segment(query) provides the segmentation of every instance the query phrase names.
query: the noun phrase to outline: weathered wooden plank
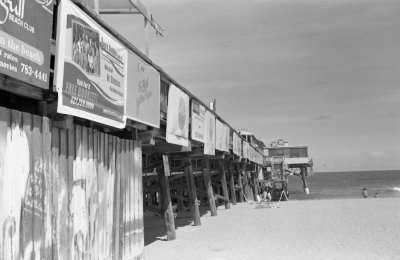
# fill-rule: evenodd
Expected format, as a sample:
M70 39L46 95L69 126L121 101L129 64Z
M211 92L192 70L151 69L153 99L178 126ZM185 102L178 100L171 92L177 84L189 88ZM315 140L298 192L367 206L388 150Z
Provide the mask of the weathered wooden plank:
M67 143L68 147L67 154L67 203L66 201L67 209L67 234L68 248L67 246L68 255L68 259L72 259L73 255L72 247L73 243L74 226L73 225L73 214L72 210L73 210L72 198L74 183L73 174L74 176L74 171L75 149L75 128L74 128L67 131Z
M114 238L114 259L120 259L121 255L120 254L120 212L120 207L121 201L120 203L121 185L121 146L119 138L113 137L114 138L116 143L115 150L116 151L115 162L116 175L115 180L115 193L114 198L115 196L114 205L115 205L114 210L114 224L113 228Z
M109 180L108 184L109 190L108 213L107 217L108 225L107 223L108 229L108 237L107 241L110 246L109 251L113 259L117 259L116 246L116 224L117 208L116 197L117 190L116 188L118 184L117 174L116 169L116 157L117 151L116 142L116 138L110 135L106 135L105 145L107 143L106 140L108 140L108 154L106 150L105 154L108 159L108 167L107 171L108 171Z
M86 163L84 163L85 149L85 142L83 142L88 140L83 140L84 131L82 126L76 125L75 128L75 162L73 176L73 189L72 193L73 213L73 240L72 245L73 249L72 253L73 259L81 259L85 257L85 253L87 249L86 245L87 237L87 220L85 192L86 181L85 176L86 167Z
M107 245L105 244L106 238L106 231L107 225L106 218L107 206L107 202L106 204L107 199L105 196L107 192L107 183L105 182L107 175L105 170L104 151L105 147L104 146L104 133L98 131L98 141L97 139L98 144L97 146L98 150L97 154L98 172L98 188L99 194L98 192L99 198L98 217L97 228L99 243L99 253L98 251L99 258L97 259L101 260L106 259L107 252L106 254Z
M24 194L21 194L22 204L21 213L21 229L19 234L20 238L20 255L21 257L25 255L24 252L26 247L32 240L32 231L33 220L31 208L33 204L32 203L28 203L26 194L32 193L32 187L29 181L32 179L34 168L33 148L32 135L32 115L23 112L22 116L23 126L22 128L23 134L21 135L22 139L26 137L28 148L26 149L21 146L20 151L21 153L18 157L19 159L26 158L18 162L25 160L29 160L29 162L25 162L30 166L26 177L20 175L22 183L26 184L23 190ZM12 140L16 141L17 139L11 136ZM27 152L30 155L26 156ZM30 195L29 199L33 198Z
M46 211L45 207L46 183L46 177L44 174L43 138L42 125L42 118L38 116L33 116L33 149L34 169L33 169L31 185L32 192L31 194L32 198L30 202L32 206L31 209L33 220L33 229L30 247L26 248L25 256L33 253L40 256L39 259L45 257L40 250L45 248L45 227Z
M129 210L130 214L129 223L130 236L129 245L129 251L131 256L135 254L135 250L136 232L136 223L135 204L135 200L136 198L134 197L135 191L135 182L134 161L133 142L131 139L129 142L128 154L129 162L129 185L128 183L129 189Z
M60 132L58 128L52 128L51 139L51 162L50 177L52 182L52 186L50 208L51 212L52 240L51 248L52 252L52 259L58 259L59 257L57 250L57 245L61 244L61 240L59 236L62 226L58 222L61 217L58 213L62 211L62 205L59 205L58 198L61 197L62 175L60 171L60 165L62 158L60 147Z
M67 130L61 129L53 128L52 147L54 171L56 175L52 178L58 178L58 188L57 197L54 202L56 213L55 233L56 237L56 257L53 259L69 259L70 235L70 230L69 229L70 225L69 220L70 216L69 211L69 192L71 189L69 188L70 182L68 174L68 135ZM59 139L54 135L59 133ZM57 158L58 160L58 166L57 163Z
M213 190L211 178L209 170L209 164L208 160L205 159L201 161L204 167L203 172L204 183L207 191L207 194L209 202L211 216L217 216L217 212L215 203L214 192Z
M132 146L133 141L127 140L126 145L126 149L127 155L126 157L127 163L126 165L128 174L127 175L127 189L128 189L127 193L128 199L126 207L127 207L127 212L129 212L127 220L128 237L127 241L128 245L128 253L129 257L134 258L134 251L135 233L134 226L135 216L134 199L135 201L134 194L133 184L134 180L133 163L132 153L133 155Z
M135 232L137 232L139 248L138 247L139 253L138 255L139 259L143 259L144 249L144 231L143 208L143 186L142 175L143 177L142 170L142 146L140 141L134 141L134 156L133 154L134 162L134 172L136 177L135 180L135 190L137 190L137 194L138 200L135 200L139 203L135 203L138 213L138 217Z
M85 143L85 151L84 149L85 157L86 168L85 175L85 190L87 213L88 232L87 239L87 251L86 258L94 258L94 246L95 238L94 220L96 216L95 205L95 190L94 185L96 177L94 173L93 156L93 137L92 128L83 128L83 139Z
M51 226L51 259L58 259L57 245L61 243L58 234L60 233L59 229L62 228L58 223L59 216L58 212L61 211L61 207L59 210L58 197L62 195L60 194L61 184L62 181L59 167L60 159L61 159L60 152L60 136L59 129L55 128L52 128L51 133L51 146L50 150L51 154L51 163L50 167L49 178L51 181L51 185L50 198L48 202L50 214Z
M120 254L124 260L127 257L126 252L126 220L127 216L126 207L126 202L128 196L130 196L126 194L127 188L126 184L127 180L126 165L126 144L125 140L120 140L121 149L120 158L119 163L120 161L121 177L121 191L120 195L119 195L121 199L120 208L121 209L120 214L121 214L120 221Z
M42 200L43 200L44 210L45 210L44 215L45 219L44 220L44 235L42 239L42 243L44 246L44 258L49 260L54 259L53 254L52 240L54 239L52 228L52 218L54 214L53 209L53 199L52 195L53 187L53 177L50 172L51 156L51 136L50 123L49 118L43 116L42 121L42 126L43 164L43 174L45 181L45 188Z
M98 131L92 128L91 129L91 134L93 135L91 139L93 143L92 162L93 160L93 175L91 187L91 199L90 197L91 205L91 217L92 229L93 227L92 233L94 237L92 240L93 246L93 252L92 259L99 259L99 246L100 240L98 224L99 220L99 206L100 208L99 199L99 182L98 167L99 169L98 162L98 142L99 144L98 135Z
M6 225L7 224L6 220L10 211L10 209L6 206L11 206L7 204L8 198L13 194L6 194L10 191L7 187L9 186L8 181L8 173L6 165L8 153L7 149L7 145L11 137L11 127L10 129L11 123L10 112L7 108L0 107L0 203L0 223L7 229L11 228ZM10 247L12 241L8 235L13 233L6 233L5 230L1 230L0 239L0 258L5 259L10 256L7 252L13 252Z

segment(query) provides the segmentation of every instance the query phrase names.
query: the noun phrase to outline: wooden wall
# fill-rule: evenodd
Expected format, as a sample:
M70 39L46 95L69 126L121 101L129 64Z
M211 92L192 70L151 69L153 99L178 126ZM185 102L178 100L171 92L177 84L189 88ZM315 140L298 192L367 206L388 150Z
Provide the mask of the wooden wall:
M71 130L52 128L50 119L0 107L0 259L142 259L144 247L142 187L142 157L140 142L125 140L88 128L77 125Z

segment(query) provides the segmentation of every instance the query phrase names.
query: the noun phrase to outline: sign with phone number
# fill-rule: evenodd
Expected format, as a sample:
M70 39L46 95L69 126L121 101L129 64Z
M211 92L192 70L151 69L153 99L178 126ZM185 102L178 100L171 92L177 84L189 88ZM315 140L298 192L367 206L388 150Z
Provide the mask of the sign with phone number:
M21 0L17 1L1 1L5 3L0 4L0 72L28 83L45 89L49 89L50 46L50 41L52 29L53 13L54 0L32 1Z

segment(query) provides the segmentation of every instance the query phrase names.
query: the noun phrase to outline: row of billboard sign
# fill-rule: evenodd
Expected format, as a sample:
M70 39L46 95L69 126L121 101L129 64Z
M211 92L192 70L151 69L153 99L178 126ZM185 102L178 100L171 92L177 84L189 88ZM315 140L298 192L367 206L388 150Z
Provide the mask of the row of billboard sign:
M160 99L160 75L157 71L138 56L131 52L105 29L69 0L60 0L57 18L57 41L55 75L54 83L58 93L58 112L72 115L95 121L118 128L123 128L127 118L159 128ZM19 79L27 83L43 89L49 89L50 72L51 42L53 23L53 13L55 0L43 0L41 1L11 1L0 5L0 73Z
M158 128L160 123L160 73L134 53L129 50L111 34L82 10L69 0L61 0L58 7L57 22L57 41L54 83L58 93L58 112L83 118L118 128L124 128L127 118ZM54 0L45 1L20 1L14 5L0 5L0 25L0 72L44 89L49 89L50 57L50 42L52 27ZM229 127L216 118L214 114L207 109L196 100L191 101L191 139L203 143L205 154L215 155L215 150L229 152L232 137L233 153L257 162L262 156L244 141L234 131L232 136ZM168 97L167 142L189 147L189 96L174 85L170 85Z
M215 155L215 151L230 152L230 143L232 143L232 151L234 154L259 164L263 164L263 156L246 141L241 138L235 131L231 132L231 128L216 118L214 114L195 99L190 100L189 96L173 84L169 86L168 101L166 137L167 142L188 147L191 139L204 144L204 154L211 155ZM191 127L189 137L189 124ZM191 124L188 123L191 117Z

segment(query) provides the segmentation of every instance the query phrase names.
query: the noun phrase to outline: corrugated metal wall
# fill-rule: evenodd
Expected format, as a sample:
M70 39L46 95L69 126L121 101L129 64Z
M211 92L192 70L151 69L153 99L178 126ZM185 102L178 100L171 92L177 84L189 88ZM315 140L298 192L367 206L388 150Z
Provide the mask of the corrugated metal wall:
M142 159L140 143L130 140L125 140L88 128L75 125L73 130L53 128L49 119L0 107L0 259L142 259L144 247L142 187Z

